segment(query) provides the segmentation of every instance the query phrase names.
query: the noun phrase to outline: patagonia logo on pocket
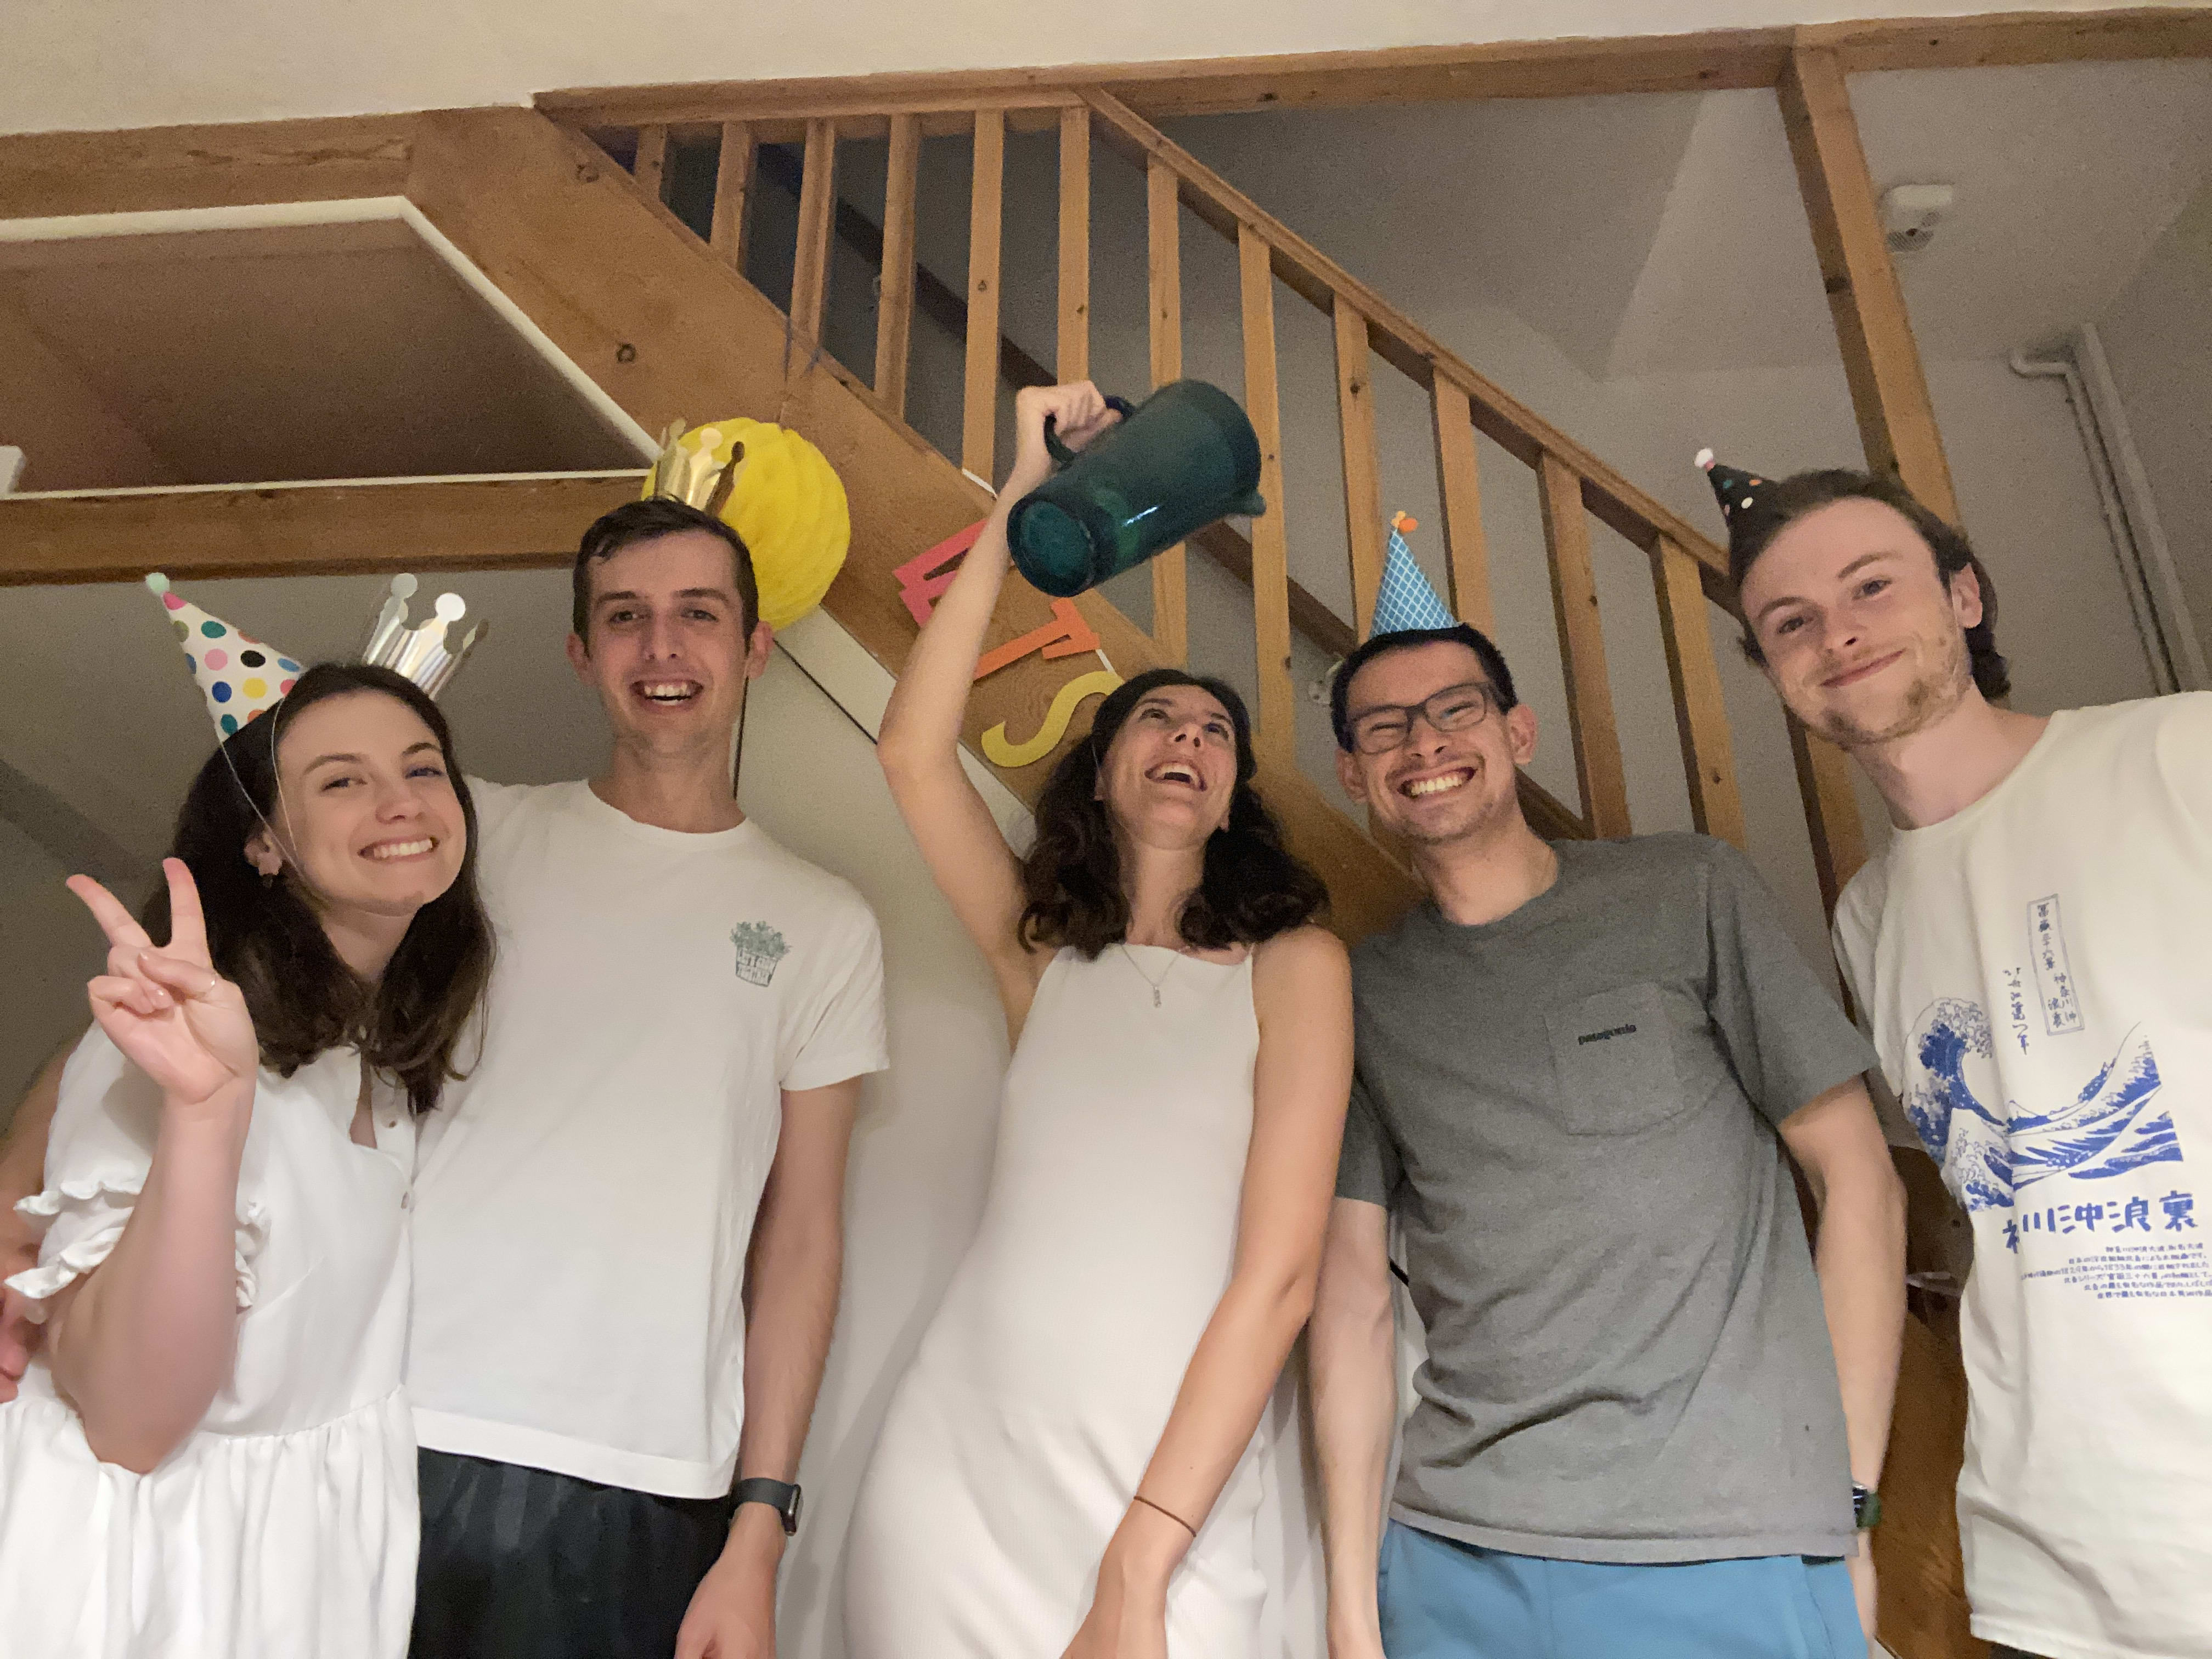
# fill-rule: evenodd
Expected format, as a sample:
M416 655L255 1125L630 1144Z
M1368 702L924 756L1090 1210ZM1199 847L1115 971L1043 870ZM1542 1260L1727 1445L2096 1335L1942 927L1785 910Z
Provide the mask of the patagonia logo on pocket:
M1586 1045L1636 1034L1639 1028L1636 1024L1626 1024L1578 1036L1576 1039L1577 1045Z

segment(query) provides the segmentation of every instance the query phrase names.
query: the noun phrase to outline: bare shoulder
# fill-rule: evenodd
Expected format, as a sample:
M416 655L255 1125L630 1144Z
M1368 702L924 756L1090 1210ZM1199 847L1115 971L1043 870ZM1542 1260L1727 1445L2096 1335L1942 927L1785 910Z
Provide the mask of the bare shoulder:
M1348 1002L1351 980L1348 952L1340 940L1326 928L1310 923L1275 935L1255 947L1253 958L1255 995L1263 1004L1276 997L1291 998L1308 1004L1316 997L1341 997Z

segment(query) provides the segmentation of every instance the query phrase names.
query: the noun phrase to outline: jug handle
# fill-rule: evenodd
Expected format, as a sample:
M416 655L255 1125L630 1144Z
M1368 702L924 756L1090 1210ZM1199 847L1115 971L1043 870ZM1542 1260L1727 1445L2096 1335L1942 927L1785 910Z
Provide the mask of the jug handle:
M1056 436L1054 417L1047 416L1043 431L1044 442L1056 466L1064 467L1073 460L1076 453L1068 449ZM1125 398L1109 394L1103 401L1126 421L1135 411L1133 406Z

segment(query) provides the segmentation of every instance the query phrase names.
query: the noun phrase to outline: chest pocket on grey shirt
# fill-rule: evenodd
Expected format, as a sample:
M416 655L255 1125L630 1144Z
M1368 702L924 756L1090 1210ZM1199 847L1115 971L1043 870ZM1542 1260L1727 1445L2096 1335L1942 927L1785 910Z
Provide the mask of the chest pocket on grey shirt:
M1620 1135L1638 1130L1674 1115L1685 1104L1661 992L1656 984L1641 983L1609 990L1546 1016L1554 1061L1561 1121L1570 1133L1589 1135Z

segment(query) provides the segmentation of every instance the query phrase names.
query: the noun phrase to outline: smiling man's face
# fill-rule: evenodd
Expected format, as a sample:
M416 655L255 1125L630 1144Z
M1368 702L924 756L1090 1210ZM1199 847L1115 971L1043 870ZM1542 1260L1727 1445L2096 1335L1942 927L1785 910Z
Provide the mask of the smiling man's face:
M1907 737L1943 719L1971 693L1973 684L1965 630L1982 620L1982 591L1972 568L1944 580L1928 544L1905 516L1881 501L1850 497L1820 507L1789 524L1758 556L1741 584L1740 597L1769 678L1792 712L1811 729L1845 747L1862 747Z
M764 665L769 638L765 627L747 628L730 547L711 532L686 529L631 544L592 565L588 643L573 635L568 640L570 659L580 677L596 690L619 740L655 753L728 746L747 684Z
M1376 709L1413 706L1454 688L1480 687L1491 702L1488 714L1473 724L1449 732L1439 732L1425 718L1413 719L1401 743L1380 753L1338 750L1339 779L1352 799L1369 806L1383 827L1415 844L1439 845L1486 832L1517 810L1516 771L1535 754L1535 716L1523 703L1501 714L1480 656L1467 645L1445 640L1386 652L1361 666L1346 690L1346 714L1355 729Z

